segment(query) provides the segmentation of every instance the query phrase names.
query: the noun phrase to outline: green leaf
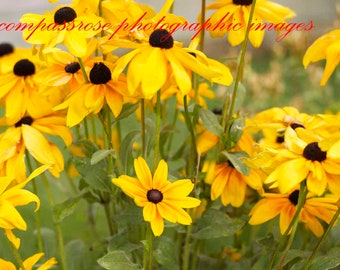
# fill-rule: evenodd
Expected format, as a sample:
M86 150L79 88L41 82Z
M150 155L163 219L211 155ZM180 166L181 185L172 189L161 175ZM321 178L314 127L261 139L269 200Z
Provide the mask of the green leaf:
M205 128L209 131L221 137L223 133L223 129L218 120L216 115L212 112L211 111L200 108L199 111L199 115L202 121Z
M74 198L71 198L61 203L57 204L53 207L53 215L54 221L58 223L62 221L67 217L69 216L74 212L75 208L80 200L82 196L78 196Z
M71 270L75 270L88 269L87 267L86 269L86 261L83 259L86 258L85 254L85 246L83 241L79 239L75 240L73 240L68 243L65 247L65 251L67 264L67 269Z
M142 269L138 264L132 263L130 259L124 251L118 250L110 252L103 257L97 260L98 264L104 268L108 270L133 270Z
M327 255L317 257L313 260L309 270L317 270L321 269L324 270L339 269L340 267L340 248L337 247L332 249L327 252Z
M131 243L128 238L130 237L131 239L131 236L129 236L127 230L122 230L122 231L117 234L116 234L110 238L110 241L107 248L109 252L111 251L120 250L129 253L137 249L141 249L143 245L139 244Z
M125 170L126 171L128 160L132 158L132 153L133 143L141 136L141 132L138 130L134 130L127 134L122 141L120 148L121 150L119 154L120 158L120 159Z
M234 110L232 111L236 112L241 108L245 100L247 92L245 86L240 82L239 81L237 91L236 98L234 106ZM235 82L230 87L230 89L234 89Z
M224 212L214 209L208 209L202 216L198 228L199 228L198 232L194 233L192 236L199 239L207 239L224 237L233 235L238 231L245 225L246 221L240 219L234 218L233 219L227 216Z
M115 153L115 151L111 149L112 150L99 150L95 152L92 156L91 161L91 165L93 165L99 162L104 159L108 156Z
M232 142L232 143L234 147L241 137L243 133L243 129L245 125L245 121L244 117L239 117L235 119L234 119L229 131L228 141ZM230 148L232 148L231 146Z
M76 168L83 178L83 179L91 188L95 190L99 190L109 192L111 192L111 185L112 185L106 172L107 166L105 161L103 160L91 166L91 162L90 158L85 158L73 157L73 163Z
M121 112L117 118L114 121L120 120L126 118L136 111L139 106L139 102L133 104L129 103L124 104Z
M177 254L176 246L173 240L167 237L160 237L155 240L155 244L156 248L153 253L155 259L162 267L162 269L169 270L177 270L179 269L178 265L178 261Z
M245 152L244 151L238 152L231 152L223 151L222 153L232 164L235 168L236 170L245 175L249 175L250 173L250 168L241 160L244 158L249 157L249 155Z

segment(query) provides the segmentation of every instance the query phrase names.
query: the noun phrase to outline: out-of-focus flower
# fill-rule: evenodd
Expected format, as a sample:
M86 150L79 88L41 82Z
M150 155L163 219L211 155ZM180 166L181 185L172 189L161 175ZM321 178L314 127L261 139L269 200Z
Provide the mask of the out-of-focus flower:
M80 123L85 117L91 113L97 114L103 107L106 101L115 117L117 117L121 111L123 104L123 94L126 93L126 84L125 77L122 75L117 78L117 80L112 80L111 73L108 62L99 62L94 64L94 65L90 71L89 76L90 82L81 86L81 87L71 93L62 104L58 105L53 109L58 110L68 108L67 115L67 126L74 126Z
M59 178L59 173L64 169L64 161L63 156L58 147L49 141L47 139L43 134L50 135L56 135L62 138L66 145L70 145L72 141L72 135L70 130L65 125L65 116L61 114L56 113L39 118L34 118L28 115L25 116L16 123L10 121L5 124L9 127L0 135L0 165L5 167L4 170L6 175L10 175L21 181L26 176L26 171L24 161L25 149L38 161L43 164L50 165L49 171L55 176Z
M149 167L143 158L140 157L134 161L134 165L137 177L137 179L126 175L122 175L118 178L111 179L113 183L122 189L124 193L133 198L137 206L143 207L143 215L145 220L151 223L152 230L155 236L159 236L163 233L164 227L164 222L163 218L173 223L177 222L181 224L187 225L191 224L192 220L189 214L181 208L193 208L200 205L200 200L192 197L187 197L194 187L194 184L188 179L178 180L174 182L167 181L168 173L168 167L166 162L161 159L153 176L151 174Z
M216 10L210 18L210 23L216 27L209 29L212 37L221 37L228 33L228 40L231 45L234 46L241 44L244 40L251 7L253 0L217 0L207 6L207 10ZM251 44L255 47L259 47L262 43L264 36L265 29L264 28L265 24L264 21L277 25L281 27L288 24L285 21L294 17L295 13L290 9L271 1L263 0L257 0L255 8L252 22L254 25L250 28L249 37Z
M299 190L294 190L285 194L267 193L262 194L263 198L251 209L249 224L254 225L261 224L272 219L278 215L280 215L280 230L281 234L284 234L295 215L297 203L298 205ZM313 197L309 194L303 206L300 216L299 221L303 222L317 237L321 237L324 231L323 227L319 220L320 219L329 224L338 208L336 205L338 198L334 196L324 197L321 198Z
M38 267L36 268L34 267L37 263L44 255L44 253L38 253L31 256L22 262L26 270L30 270L34 269L39 270L45 270L50 269L55 265L57 264L57 260L53 257L49 259ZM17 270L16 266L13 263L9 261L4 260L0 258L0 268L4 270ZM21 270L21 268L18 269Z
M324 86L334 71L340 60L340 29L336 29L318 38L307 50L303 58L303 64L305 68L312 62L316 62L325 59L326 63L324 71L322 78L320 82L320 86Z
M58 44L63 43L74 56L83 57L87 51L87 39L92 38L101 31L101 29L98 24L104 25L104 20L92 13L84 13L84 10L80 10L79 6L71 5L69 6L58 6L51 12L47 12L43 15L39 14L25 14L21 17L20 21L29 25L33 25L33 27L29 27L22 31L24 40L29 43L39 45L45 45L41 48L53 48Z

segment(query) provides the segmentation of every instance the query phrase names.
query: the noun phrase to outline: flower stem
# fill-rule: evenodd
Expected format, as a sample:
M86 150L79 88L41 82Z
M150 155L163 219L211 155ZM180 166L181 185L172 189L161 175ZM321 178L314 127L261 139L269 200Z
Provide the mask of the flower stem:
M160 89L157 93L156 113L156 125L155 136L154 153L153 168L153 172L154 172L157 166L159 158L159 154L160 148L159 146L160 142L160 138L161 120L161 97L160 99L161 94Z
M268 269L273 269L274 263L277 256L280 250L285 246L285 249L281 258L282 258L280 262L280 268L283 264L285 259L293 240L299 220L300 214L307 197L308 190L307 190L305 181L300 182L300 190L298 199L298 203L296 206L296 211L293 218L288 227L284 233L281 237L279 242L271 258L270 264ZM288 239L288 244L287 241L287 237Z
M204 25L205 19L205 12L206 0L201 0L201 17L200 24L203 25ZM200 49L203 53L204 49L204 42L205 36L205 32L204 30L200 32L200 42L199 40Z
M141 127L142 145L142 156L145 160L146 152L146 140L145 119L145 100L143 97L141 100Z
M188 109L187 95L185 95L184 98L184 115L186 124L188 129L190 133L191 139L191 146L190 157L188 163L188 171L189 175L196 175L196 171L197 155L196 139L193 127ZM194 173L194 169L195 167L195 171Z
M150 224L147 224L146 229L145 240L146 238L146 243L144 247L143 264L143 269L145 269L152 270L153 260L153 237L152 233L151 226Z
M13 255L21 270L26 270L25 265L24 267L23 261L18 251L15 246L7 237L6 235L6 238L10 247L10 249Z
M331 229L337 221L339 217L340 213L340 198L337 203L338 209L335 213L326 230L320 239L309 258L304 268L302 268L306 270L309 269L311 263L320 247L322 243L326 238L330 232Z
M59 254L61 262L61 268L64 270L68 269L67 268L65 252L64 245L63 234L60 222L57 222L55 219L54 221L53 219L56 230L58 243L59 249ZM45 173L41 174L41 176L42 179L46 190L48 198L52 211L55 205L55 201L53 195L49 186L48 180L46 177Z
M227 96L223 107L222 116L222 126L224 129L224 131L228 133L231 124L230 120L233 116L234 110L237 94L239 83L242 77L244 68L244 61L248 42L249 38L249 34L250 30L248 26L249 26L252 21L256 3L256 0L253 0L249 16L249 19L248 19L246 32L244 40L242 44L241 52L239 60L237 72L235 81L232 94L230 106L229 106L229 102L227 102ZM228 112L228 107L229 107L229 111Z
M184 250L184 255L182 268L183 270L187 270L189 269L190 253L190 242L192 229L192 225L188 225L185 239Z
M35 221L36 225L37 233L38 251L42 252L44 251L43 246L42 236L41 229L41 213L40 211L36 211L35 214ZM29 154L26 151L26 158L27 168L30 174L31 173L33 172L33 169ZM36 181L35 179L32 179L32 184L34 195L35 193L38 197L38 191Z

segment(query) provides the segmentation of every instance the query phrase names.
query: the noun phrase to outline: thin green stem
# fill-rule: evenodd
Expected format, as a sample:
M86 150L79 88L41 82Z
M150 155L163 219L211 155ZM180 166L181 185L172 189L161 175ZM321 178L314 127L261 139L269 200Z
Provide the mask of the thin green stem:
M145 127L146 129L145 122L145 100L143 97L141 100L141 126L142 144L142 157L145 158L146 154L146 132Z
M79 64L81 68L82 73L85 80L85 83L89 83L90 81L86 72L85 67L84 65L81 57L76 58L78 59Z
M173 138L173 133L171 133L169 137L168 145L167 147L166 158L169 158L170 151L171 149ZM172 123L172 129L174 130L178 119L178 115L179 111L176 107L175 110Z
M35 224L36 222L38 249L41 253L42 252L44 251L42 238L41 227L41 213L42 212L39 211L35 212ZM31 173L33 172L33 169L29 154L26 151L26 158L27 168L30 174ZM36 179L32 179L32 184L34 195L35 193L38 197L38 190L36 182Z
M143 269L145 269L152 270L153 258L153 237L151 227L150 223L146 224L146 231L145 235L146 243L144 246L143 261Z
M161 122L161 97L160 99L161 94L160 89L157 93L156 113L156 123L155 138L154 153L153 168L153 172L154 172L157 166L159 158L160 145L160 140Z
M192 123L190 118L190 114L188 110L187 94L184 97L184 115L186 124L190 134L191 140L191 146L190 157L188 163L188 171L189 175L196 175L196 167L194 166L197 166L197 154L196 139Z
M111 236L114 235L115 231L114 225L111 217L111 213L110 204L108 203L104 203L103 205L105 212L110 233Z
M284 247L286 247L283 253L282 258L280 265L283 265L284 261L293 239L290 240L290 238L293 238L296 231L296 227L294 230L294 227L298 224L300 216L301 211L305 203L308 191L306 187L306 184L303 180L300 184L300 188L298 202L296 206L296 211L293 218L288 227L284 233L281 237L279 242L278 245L273 253L268 269L273 269L274 263L277 256L280 250ZM287 237L289 242L287 243ZM288 235L291 234L290 236Z
M201 0L201 17L200 24L201 26L204 25L205 19L205 14L206 0ZM200 42L199 40L200 49L203 53L204 50L204 46L205 34L205 30L203 29L200 33Z
M192 225L188 225L187 228L185 240L184 249L184 255L182 268L183 270L187 270L189 269L190 255L190 244L192 228Z
M64 246L63 233L60 222L57 222L55 219L54 221L53 219L56 230L58 243L59 248L59 252L61 264L61 268L64 270L68 269L67 268L65 252ZM48 198L52 211L55 205L55 201L48 182L48 178L47 180L45 173L41 174L41 177L43 181Z
M340 199L337 203L338 209L335 213L332 219L328 225L326 230L322 236L319 240L317 244L309 258L304 268L305 270L309 269L310 265L312 262L317 252L321 246L321 245L328 235L330 233L331 229L335 224L338 220L340 213L340 209L339 204L340 206Z
M18 251L15 246L7 237L6 235L6 238L10 247L10 249L15 259L21 270L26 270L25 265L24 267L23 261Z
M230 123L231 125L230 120L232 118L234 111L235 104L236 100L238 87L242 77L244 68L244 61L248 42L249 38L249 34L250 30L248 26L249 26L252 21L255 8L256 4L256 0L253 0L251 8L247 25L247 28L244 40L242 44L241 53L238 66L236 77L234 84L231 100L230 106L229 106L229 102L225 101L222 113L222 128L223 126L225 132L229 133Z

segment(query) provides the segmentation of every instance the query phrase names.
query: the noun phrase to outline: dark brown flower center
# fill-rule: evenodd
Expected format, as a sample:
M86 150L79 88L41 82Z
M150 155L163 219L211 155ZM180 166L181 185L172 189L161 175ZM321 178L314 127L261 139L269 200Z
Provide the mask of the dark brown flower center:
M23 124L27 125L31 125L33 122L33 118L29 116L26 116L22 118L16 123L15 122L15 126L16 128L22 126Z
M216 115L222 115L222 109L218 109L216 108L211 111Z
M301 124L295 123L291 123L293 124L290 124L290 126L294 131L295 129L300 127L301 128L306 128Z
M27 59L23 59L16 62L16 64L14 66L13 71L15 75L20 76L26 76L33 75L35 72L35 66L32 62Z
M233 0L233 4L238 5L243 5L245 6L250 5L252 4L253 0Z
M91 83L96 84L104 84L111 80L111 73L110 69L103 63L101 62L99 63L95 63L95 64L91 70L90 73L90 79Z
M299 190L296 190L294 191L290 194L288 198L291 203L295 205L299 204L298 203L299 194Z
M320 162L326 160L327 156L327 152L321 150L317 142L311 142L313 143L309 143L304 149L303 152L303 156L307 159L313 161L318 161Z
M276 143L280 144L284 142L284 135L277 135L276 139Z
M10 54L14 52L14 47L9 43L1 43L0 46L0 57L2 57L2 56Z
M157 29L150 35L149 40L149 44L153 47L157 47L165 49L169 49L173 47L174 42L173 38L166 29Z
M78 62L75 62L71 63L66 66L65 65L65 70L67 73L71 73L73 74L77 72L80 68L80 66Z
M62 7L55 12L54 17L54 22L58 24L62 24L73 21L77 16L75 10L70 7Z
M149 201L156 204L162 201L163 199L163 195L159 190L155 189L152 189L147 192L147 197L148 201Z

